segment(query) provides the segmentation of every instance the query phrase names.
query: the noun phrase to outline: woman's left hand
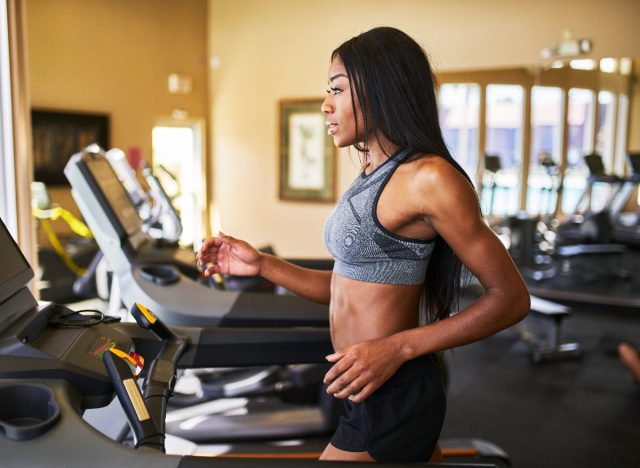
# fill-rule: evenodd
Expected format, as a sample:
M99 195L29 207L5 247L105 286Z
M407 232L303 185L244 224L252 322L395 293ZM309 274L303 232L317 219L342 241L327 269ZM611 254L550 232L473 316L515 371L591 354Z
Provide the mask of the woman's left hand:
M330 362L335 363L325 376L324 383L328 385L327 392L340 399L348 398L352 401L358 403L364 400L368 397L394 374L403 363L398 349L389 343L389 340L379 339L356 344L334 353L325 358Z

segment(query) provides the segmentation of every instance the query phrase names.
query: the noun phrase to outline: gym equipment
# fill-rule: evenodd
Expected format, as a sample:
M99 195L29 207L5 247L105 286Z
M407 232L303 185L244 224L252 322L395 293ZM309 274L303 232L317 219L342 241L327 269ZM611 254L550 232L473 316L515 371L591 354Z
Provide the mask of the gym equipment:
M540 206L540 210L539 214L545 222L549 222L553 217L555 211L555 207L557 199L556 195L561 189L560 185L561 181L559 175L559 168L557 164L549 153L543 152L539 154L538 161L545 171L549 180L549 184L544 185L541 189Z
M38 254L40 269L38 273L38 285L42 300L72 302L80 297L73 288L73 284L78 277L84 275L93 255L99 250L90 230L83 222L66 209L56 204L52 204L45 184L41 182L32 182L31 186L32 202L32 213L46 237L49 244L41 243L38 247ZM60 236L54 228L55 223L64 222L72 232L71 236ZM92 292L87 292L87 296L93 296Z
M165 242L176 243L182 232L182 224L178 213L156 174L143 162L142 173L148 186L147 192L142 186L123 151L117 148L106 151L105 155L118 176L143 221L142 229L155 239L161 239ZM259 276L255 277L226 275L215 275L213 286L217 289L227 289L241 291L264 292L276 293L283 292L272 283ZM286 260L301 267L324 270L333 270L333 259L294 259ZM276 255L269 245L260 249L260 251ZM174 179L176 177L160 164L160 169Z
M630 175L624 181L622 186L610 204L610 214L611 234L612 240L633 247L640 247L640 196L639 192L640 182L640 153L627 153L630 170Z
M136 208L142 221L142 229L155 239L161 239L169 243L177 243L183 230L181 222L176 210L161 184L150 168L144 165L142 171L150 190L145 191L128 161L124 152L118 148L113 148L104 153L125 188L132 202ZM99 151L99 147L94 149Z
M65 170L72 186L72 193L89 224L93 226L96 239L113 272L114 283L120 286L121 296L128 309L140 298L155 308L158 315L171 325L199 326L231 326L254 327L277 326L328 326L328 307L310 302L296 296L281 296L257 293L221 291L213 289L187 277L173 265L175 260L170 254L180 248L164 244L156 248L157 242L141 229L142 222L125 189L102 151L92 147L71 158ZM304 426L307 432L321 431L326 432L335 426L335 419L330 411L315 407L305 412L305 416L295 428L286 421L278 426L273 423L263 434L288 431L292 436ZM191 424L188 432L191 439L197 439L200 434L213 434L211 423L215 421L218 431L220 419L211 414L202 413L197 424ZM203 382L200 400L206 401L216 397L216 383ZM312 386L315 390L314 399L318 398L322 379L307 381L297 387ZM177 421L172 430L183 426L176 416L172 421ZM251 434L249 425L239 423L247 432L247 437ZM281 411L294 411L299 407L289 406ZM297 371L289 368L286 372L288 378ZM189 266L195 269L195 257ZM271 389L267 381L260 383ZM279 384L288 382L284 378Z
M232 459L169 455L165 454L165 411L175 383L176 369L218 365L274 364L312 362L321 362L331 349L328 328L291 329L169 328L145 306L137 305L130 310L137 323L121 323L97 312L74 311L54 303L40 308L26 285L34 274L4 225L0 222L0 246L5 264L0 273L0 397L0 449L6 466L140 466L175 467L215 466L221 468L288 466L295 467L312 467L325 462L285 459ZM119 443L90 427L81 417L85 410L109 405L116 395L134 434L134 448ZM351 467L359 464L336 462L332 466ZM400 463L390 463L390 467L408 466ZM449 464L451 468L468 465Z
M531 308L528 316L519 326L521 338L531 346L532 350L531 359L536 363L581 358L582 350L579 344L574 342L564 342L562 334L562 323L571 313L571 309L566 306L531 296Z
M484 154L484 162L485 168L483 176L482 194L486 189L490 191L488 212L487 217L491 226L495 225L495 220L494 207L496 190L501 187L497 185L497 175L501 168L501 161L499 155ZM488 179L488 183L484 182Z
M618 192L621 179L603 174L604 168L600 155L593 154L584 156L591 173L586 188L579 201L573 214L566 223L560 224L552 217L552 213L548 212L545 217L534 217L524 214L509 218L505 222L511 233L510 251L524 277L539 281L550 280L558 275L571 276L587 281L592 281L602 277L613 276L620 278L627 278L629 274L625 270L612 268L606 269L581 266L575 267L586 257L600 257L604 260L627 251L627 246L620 244L611 243L611 226L609 220L609 208L612 202L611 196L600 210L592 210L593 186L597 183L606 183L612 186L610 193L614 195ZM553 178L557 173L552 164L546 164L549 176Z
M169 241L173 240L177 241L181 236L183 229L181 221L177 212L170 198L164 189L158 178L149 167L144 167L143 174L150 188L149 193L154 201L154 205L159 207L159 213L156 220L150 227L150 232L152 236L155 229L159 228L160 232L157 236L163 238Z
M178 247L178 241L182 231L182 225L179 217L169 198L157 179L148 167L143 167L143 173L150 187L148 193L142 186L137 177L135 172L128 162L125 154L121 149L113 148L104 154L113 168L142 220L142 230L151 236L159 246L179 248L186 253L182 256L187 259L192 259L192 247ZM109 267L100 250L86 269L73 285L73 292L80 297L89 297L95 295L95 290L101 288L95 284L108 284L110 279L110 272ZM112 313L119 309L121 300L118 287L113 283L111 294L97 294L102 298L109 301L109 309ZM202 279L194 264L190 266L181 263L182 270L190 277L195 280ZM98 153L102 149L96 144L87 147ZM219 288L224 288L221 281L210 283Z
M296 296L267 295L258 293L223 291L215 290L189 278L184 273L184 268L195 269L195 258L183 259L176 258L182 250L157 244L141 227L142 223L124 188L103 153L90 148L71 157L64 171L72 187L72 194L92 231L117 280L124 304L129 307L139 300L150 306L163 320L172 325L199 326L326 326L328 322L328 307L311 302Z
M575 207L573 213L569 216L567 221L558 227L556 241L558 245L568 245L589 243L594 244L611 244L611 223L609 217L611 205L622 185L623 180L615 175L606 174L601 155L594 153L584 156L584 160L589 170L586 186ZM594 199L593 195L596 184L603 185L609 188L609 194L602 207L594 206Z
M524 277L539 281L554 277L557 273L557 267L553 257L550 253L549 249L541 249L540 245L543 234L540 232L546 232L547 228L539 216L531 216L525 213L521 212L513 216L506 217L501 223L501 227L506 229L509 234L509 251L520 272ZM544 231L540 227L541 223L544 227Z
M562 329L563 322L572 315L572 309L568 306L543 299L534 294L530 286L530 308L529 313L525 319L514 326L523 341L531 347L531 360L535 363L573 359L581 358L582 350L580 343L569 343L564 340ZM466 287L466 293L470 295L466 302L481 297L484 293L484 289L480 283L475 282Z
M609 259L627 252L627 246L617 243L612 243L612 226L610 216L612 204L621 188L623 180L616 176L606 174L602 158L598 153L584 156L590 174L584 191L576 205L574 212L565 223L558 226L554 253L560 264L559 273L566 276L572 276L580 278L585 281L590 281L606 277L613 277L626 280L629 276L629 272L616 268L597 268L581 266L577 268L573 265L585 256L596 257L603 263ZM601 207L593 207L593 193L596 184L604 184L609 187L609 195Z
M538 281L554 277L557 273L557 267L553 257L553 247L555 240L555 231L556 225L553 216L555 209L555 199L554 194L558 192L559 188L557 163L547 153L543 153L540 160L541 165L545 168L550 183L542 189L540 207L540 212L536 215L530 215L524 212L520 212L513 216L505 217L498 228L508 232L509 241L508 249L523 276ZM546 194L546 206L542 201L542 194Z

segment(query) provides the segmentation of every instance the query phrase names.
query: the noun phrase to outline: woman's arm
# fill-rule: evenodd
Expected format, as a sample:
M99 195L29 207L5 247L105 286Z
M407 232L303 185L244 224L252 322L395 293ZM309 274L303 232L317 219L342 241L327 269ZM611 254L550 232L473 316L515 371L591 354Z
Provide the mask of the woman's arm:
M329 304L331 295L330 290L332 271L328 270L317 270L300 267L275 256L262 253L262 260L261 275L273 282L296 294L312 301L324 304Z
M197 257L199 265L205 267L204 272L206 276L216 273L246 276L260 275L273 282L300 296L312 301L325 304L330 303L330 286L332 272L303 268L292 264L272 255L262 253L246 242L226 235L221 235L205 240Z
M530 298L527 288L504 245L482 218L475 192L469 182L442 158L427 158L416 180L421 194L415 200L420 200L419 211L424 214L425 222L432 226L454 251L460 260L485 288L485 294L454 316L422 328L401 332L394 339L401 344L401 354L406 360L425 354L466 344L491 335L520 321L529 312Z

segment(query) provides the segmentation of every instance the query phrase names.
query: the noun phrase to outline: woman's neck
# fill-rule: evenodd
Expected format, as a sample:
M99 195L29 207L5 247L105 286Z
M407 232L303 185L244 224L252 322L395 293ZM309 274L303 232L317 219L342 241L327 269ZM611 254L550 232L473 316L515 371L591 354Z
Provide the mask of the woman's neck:
M364 153L364 165L367 169L368 174L384 162L396 152L399 147L389 142L386 138L382 137L375 138L374 136L367 146L368 151Z

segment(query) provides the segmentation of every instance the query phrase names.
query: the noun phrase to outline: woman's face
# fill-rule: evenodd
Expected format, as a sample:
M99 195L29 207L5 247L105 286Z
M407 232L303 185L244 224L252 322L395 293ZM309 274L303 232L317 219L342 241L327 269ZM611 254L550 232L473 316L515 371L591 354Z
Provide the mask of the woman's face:
M337 147L346 147L361 141L356 134L356 117L358 122L357 128L361 133L363 129L363 121L357 97L354 97L357 112L355 116L354 113L351 95L350 81L345 68L341 60L337 58L332 61L329 68L328 77L328 85L327 96L322 104L321 109L326 117L325 121L328 134L332 136L334 143Z

